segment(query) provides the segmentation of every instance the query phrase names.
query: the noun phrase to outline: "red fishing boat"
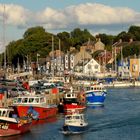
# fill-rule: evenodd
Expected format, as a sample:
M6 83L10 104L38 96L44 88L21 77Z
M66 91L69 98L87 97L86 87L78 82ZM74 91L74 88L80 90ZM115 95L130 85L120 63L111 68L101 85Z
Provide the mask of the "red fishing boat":
M21 96L14 98L13 106L15 110L16 110L18 115L21 117L26 115L30 116L33 120L32 119L33 123L34 124L39 123L41 121L46 119L50 119L51 117L55 117L57 113L57 106L55 105L47 105L46 100L46 96L44 95L29 95L27 96Z
M81 104L78 102L78 97L77 99L78 94L73 92L68 92L64 94L64 103L63 101L64 105L64 113L67 114L73 114L71 113L77 110L79 112L83 112L85 108L85 105Z
M4 137L9 136L21 134L26 132L30 130L32 123L32 122L31 118L26 117L18 118L16 114L12 114L14 113L14 109L12 108L0 108L0 137Z

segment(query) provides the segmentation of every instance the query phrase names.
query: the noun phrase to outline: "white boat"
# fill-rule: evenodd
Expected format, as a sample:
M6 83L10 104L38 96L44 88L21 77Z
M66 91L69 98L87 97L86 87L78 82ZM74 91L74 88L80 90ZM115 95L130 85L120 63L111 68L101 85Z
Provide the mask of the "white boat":
M65 118L65 124L63 126L63 133L66 134L73 133L73 134L77 133L81 133L87 130L88 123L85 121L84 114L74 113L70 115L66 115Z

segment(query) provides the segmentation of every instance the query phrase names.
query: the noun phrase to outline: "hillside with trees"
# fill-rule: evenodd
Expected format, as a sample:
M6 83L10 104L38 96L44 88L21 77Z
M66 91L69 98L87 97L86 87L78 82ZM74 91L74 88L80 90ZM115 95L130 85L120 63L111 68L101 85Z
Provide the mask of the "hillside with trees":
M57 35L47 32L43 27L39 26L36 26L38 27L33 27L26 30L24 34L22 39L15 41L10 42L6 47L7 59L7 65L11 65L12 64L16 65L18 61L22 64L23 60L27 60L27 56L31 61L36 61L36 55L39 54L41 58L45 58L48 55L52 48L52 36L54 36L54 49L58 49L59 47L59 38L61 41L61 48L63 52L67 52L71 46L75 47L78 50L83 43L88 41L89 39L95 41L96 36L94 37L87 29L83 29L77 28L70 32L66 32L66 31L55 34ZM114 35L100 34L98 36L105 45L105 48L109 51L113 50L112 49L112 44L119 40L120 39L122 39L122 41L128 42L132 37L134 41L140 41L140 27L138 26L131 26L128 30L128 32L124 31L115 36ZM123 53L124 57L128 57L128 56L136 54L136 55L140 55L140 46L138 45L131 46L133 45L131 45L124 48L123 49ZM3 66L4 58L4 54L1 54L1 60Z

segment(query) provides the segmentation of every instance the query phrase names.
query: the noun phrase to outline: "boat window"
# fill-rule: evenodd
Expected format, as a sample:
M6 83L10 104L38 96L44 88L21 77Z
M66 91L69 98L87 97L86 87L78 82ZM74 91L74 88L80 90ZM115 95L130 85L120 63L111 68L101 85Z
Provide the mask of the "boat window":
M30 103L34 102L34 98L29 98L29 103Z
M67 120L72 119L72 116L67 116L66 118Z
M94 88L91 88L91 90L94 90ZM95 89L96 91L96 88Z
M6 111L3 111L3 115L1 116L6 116Z
M15 98L13 102L16 103L17 103L17 98Z
M28 102L28 98L23 98L22 103L27 103Z
M44 102L44 98L42 97L40 100L40 102Z
M21 103L22 98L18 98L17 101L19 103Z
M67 94L67 97L71 97L70 94Z
M39 103L39 98L35 98L35 102L38 103Z
M79 116L75 116L75 119L79 119Z
M2 115L0 110L0 117Z

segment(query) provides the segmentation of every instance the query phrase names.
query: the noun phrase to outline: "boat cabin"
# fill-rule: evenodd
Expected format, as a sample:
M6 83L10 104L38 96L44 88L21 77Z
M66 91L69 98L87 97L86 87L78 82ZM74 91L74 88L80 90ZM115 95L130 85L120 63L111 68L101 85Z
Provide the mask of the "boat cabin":
M105 91L105 89L103 85L100 85L96 84L98 85L93 85L85 87L85 91Z
M77 95L78 94L69 92L64 94L64 98L67 99L77 98Z
M65 118L65 124L76 123L74 124L84 122L84 114L80 114L76 113L71 115L66 115Z
M11 114L14 110L11 108L0 108L0 117L9 117L7 118L11 117Z
M14 97L13 105L39 105L46 104L46 100L45 96L20 96L15 98Z
M63 97L64 104L67 103L65 104L78 103L77 98L77 94L75 93L69 92L64 94L64 99Z

